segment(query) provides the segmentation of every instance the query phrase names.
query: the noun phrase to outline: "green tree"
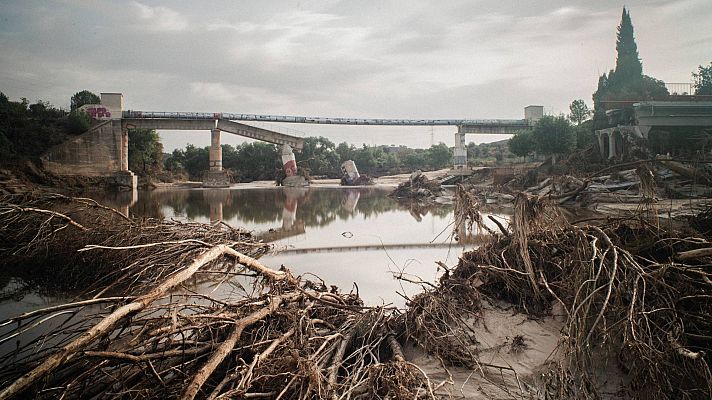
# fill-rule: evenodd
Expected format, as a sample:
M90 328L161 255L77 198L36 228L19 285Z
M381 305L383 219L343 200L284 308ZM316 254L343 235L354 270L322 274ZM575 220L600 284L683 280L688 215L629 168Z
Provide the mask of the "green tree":
M276 171L282 167L280 154L280 150L276 145L259 141L251 143L244 143L236 148L237 156L237 162L235 167L229 166L237 171L237 176L240 181L269 180L274 180Z
M70 110L75 110L86 104L100 104L100 98L95 94L87 90L83 90L74 94L71 98L70 105Z
M584 122L580 125L575 126L574 129L576 140L576 149L582 149L587 148L593 141L594 136L593 123L592 119Z
M698 71L692 73L693 79L694 79L695 95L712 95L712 61L709 66L705 67L701 65L698 66Z
M411 151L406 153L403 158L403 162L406 167L411 170L423 169L427 164L427 158L425 152L421 149L414 149Z
M533 153L535 147L531 131L521 131L516 133L515 133L513 137L509 139L508 144L509 151L515 155L522 157L526 160L526 157L532 153Z
M394 153L390 153L385 155L385 159L383 163L383 166L386 170L391 171L397 170L400 166L400 161L398 157Z
M448 166L451 164L453 155L451 149L445 144L441 142L436 145L432 145L427 152L428 163L431 168L438 169L443 168Z
M208 170L209 164L209 147L199 148L191 144L188 144L183 153L183 160L182 164L191 179L196 180L202 179L203 172Z
M186 172L184 167L185 157L185 153L180 149L175 149L169 156L164 159L164 167L165 169L175 173Z
M632 104L637 101L666 98L669 94L663 82L654 78L642 74L642 67L634 37L634 31L629 11L624 8L620 24L618 30L616 47L617 51L616 68L603 75L599 78L598 88L593 95L594 107L594 129L600 129L619 124L629 124L633 118L633 111ZM609 120L606 116L606 110L617 109L617 120Z
M350 145L345 142L341 142L336 148L336 152L339 156L341 162L348 160L354 160L354 155L357 150L354 145Z
M582 99L577 99L572 102L569 107L570 111L568 118L577 125L581 125L582 122L588 119L591 114L591 110L590 110Z
M362 148L356 149L353 160L356 164L359 171L366 174L371 175L378 173L379 167L379 158L382 158L385 154L381 148L375 147L370 147L363 143Z
M27 99L23 98L19 101L11 101L5 95L0 93L0 135L5 139L0 139L2 148L1 152L6 156L11 154L18 157L40 156L51 147L66 140L68 128L67 112L54 107L48 102L39 101L31 105Z
M481 155L481 150L479 146L473 142L469 142L466 147L467 151L467 155L468 163L474 163Z
M616 48L617 52L616 66L614 76L616 80L625 81L632 81L638 79L642 76L642 64L640 60L634 36L634 30L629 12L624 6L622 14L620 25L618 26Z
M335 144L325 137L308 137L304 139L303 149L294 155L299 166L308 168L311 175L325 175L331 177L338 177L341 175L340 170L340 158L336 150Z
M67 126L69 133L75 134L79 134L85 132L90 128L91 120L90 116L85 112L81 110L75 109L68 114L66 127Z
M538 153L552 156L552 164L556 164L556 156L571 151L575 144L575 137L573 127L563 115L555 117L551 116L544 116L536 123L531 133L536 149Z
M163 149L159 136L155 129L129 129L128 133L129 139L128 153L129 161L129 169L136 172L139 172L145 175L150 173L152 169L158 168L162 165Z

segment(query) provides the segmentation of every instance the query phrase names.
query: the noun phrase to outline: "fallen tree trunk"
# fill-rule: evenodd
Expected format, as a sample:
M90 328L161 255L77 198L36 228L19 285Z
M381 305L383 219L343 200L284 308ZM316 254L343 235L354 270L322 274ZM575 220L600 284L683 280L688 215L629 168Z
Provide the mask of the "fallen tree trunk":
M712 256L712 248L704 248L685 251L678 253L676 257L679 260L683 261L688 260L692 260Z
M657 159L661 164L669 168L673 171L681 175L707 185L711 185L712 182L706 174L702 172L695 168L689 167L679 162L675 161L662 159Z
M221 362L225 359L235 346L245 328L261 320L276 311L282 301L288 300L292 300L298 297L299 293L290 293L292 294L273 297L268 305L249 315L236 321L232 332L228 338L223 342L211 356L207 363L196 373L181 397L184 400L193 400L205 382Z
M192 262L190 266L180 271L148 293L119 308L75 340L62 348L59 352L45 359L38 367L24 375L0 393L0 400L5 400L22 392L34 383L63 363L68 361L88 345L99 338L111 332L123 319L144 309L150 304L168 292L188 279L203 266L226 253L224 244L212 248L202 254Z

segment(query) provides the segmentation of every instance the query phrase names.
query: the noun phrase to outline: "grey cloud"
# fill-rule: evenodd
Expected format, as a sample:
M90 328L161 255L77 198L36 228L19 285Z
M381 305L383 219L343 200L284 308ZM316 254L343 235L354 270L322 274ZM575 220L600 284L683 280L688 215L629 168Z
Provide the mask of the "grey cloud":
M85 88L96 91L124 91L127 105L135 109L254 112L335 116L430 118L490 117L517 118L528 103L539 103L556 112L565 111L569 102L577 97L589 101L599 75L615 63L615 29L620 17L621 2L609 0L595 2L468 0L434 2L426 0L395 1L363 0L285 2L278 0L251 2L217 1L206 4L189 1L64 1L58 2L33 1L3 2L0 8L0 89L14 97L24 96L66 104L71 93ZM712 16L707 0L656 1L628 0L646 73L666 79L687 79L698 64L709 63L707 25ZM338 128L304 127L309 130L370 143L374 134ZM406 143L412 144L405 133L385 130ZM427 146L430 135L424 134L414 141Z

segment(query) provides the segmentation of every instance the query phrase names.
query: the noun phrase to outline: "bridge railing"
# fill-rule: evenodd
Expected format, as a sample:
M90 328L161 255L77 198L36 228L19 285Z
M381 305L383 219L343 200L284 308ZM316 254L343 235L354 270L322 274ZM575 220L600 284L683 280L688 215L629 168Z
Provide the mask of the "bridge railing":
M290 123L324 124L347 125L361 125L426 126L449 125L453 126L464 125L495 125L499 126L526 125L526 120L510 119L399 119L349 118L311 117L291 116L225 113L183 112L138 111L129 110L123 112L123 118L142 119L224 119L236 121L242 121Z
M122 113L122 118L139 119L217 119L221 118L219 113L191 112L166 112L144 111L137 111L127 110Z
M685 83L665 82L665 86L671 95L690 95L694 94L694 85L691 83Z
M244 122L248 122L244 125L248 125L287 135L291 136L302 137L302 138L308 136L305 132L294 129L289 128L282 126L264 122L254 121L242 121Z

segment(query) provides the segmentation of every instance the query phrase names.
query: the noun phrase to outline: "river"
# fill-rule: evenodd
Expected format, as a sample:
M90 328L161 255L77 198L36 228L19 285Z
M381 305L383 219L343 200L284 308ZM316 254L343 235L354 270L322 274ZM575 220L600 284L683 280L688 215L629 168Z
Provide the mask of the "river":
M420 286L395 278L402 275L409 280L422 280L434 283L443 270L438 268L436 260L453 267L464 249L475 247L475 243L463 244L453 239L453 206L449 204L426 207L413 206L406 202L399 202L387 196L392 187L371 187L359 188L325 187L295 188L247 186L227 189L169 188L134 193L100 194L94 197L135 217L169 218L210 223L220 221L234 227L246 228L259 238L274 245L273 250L260 260L271 268L287 267L295 274L310 279L322 278L327 285L334 285L343 291L357 290L367 305L391 304L403 308L406 296L412 296L421 290ZM0 300L0 318L60 302L61 298L43 296L34 291L12 290L22 286L16 278L6 277L0 281L1 293L13 295Z

